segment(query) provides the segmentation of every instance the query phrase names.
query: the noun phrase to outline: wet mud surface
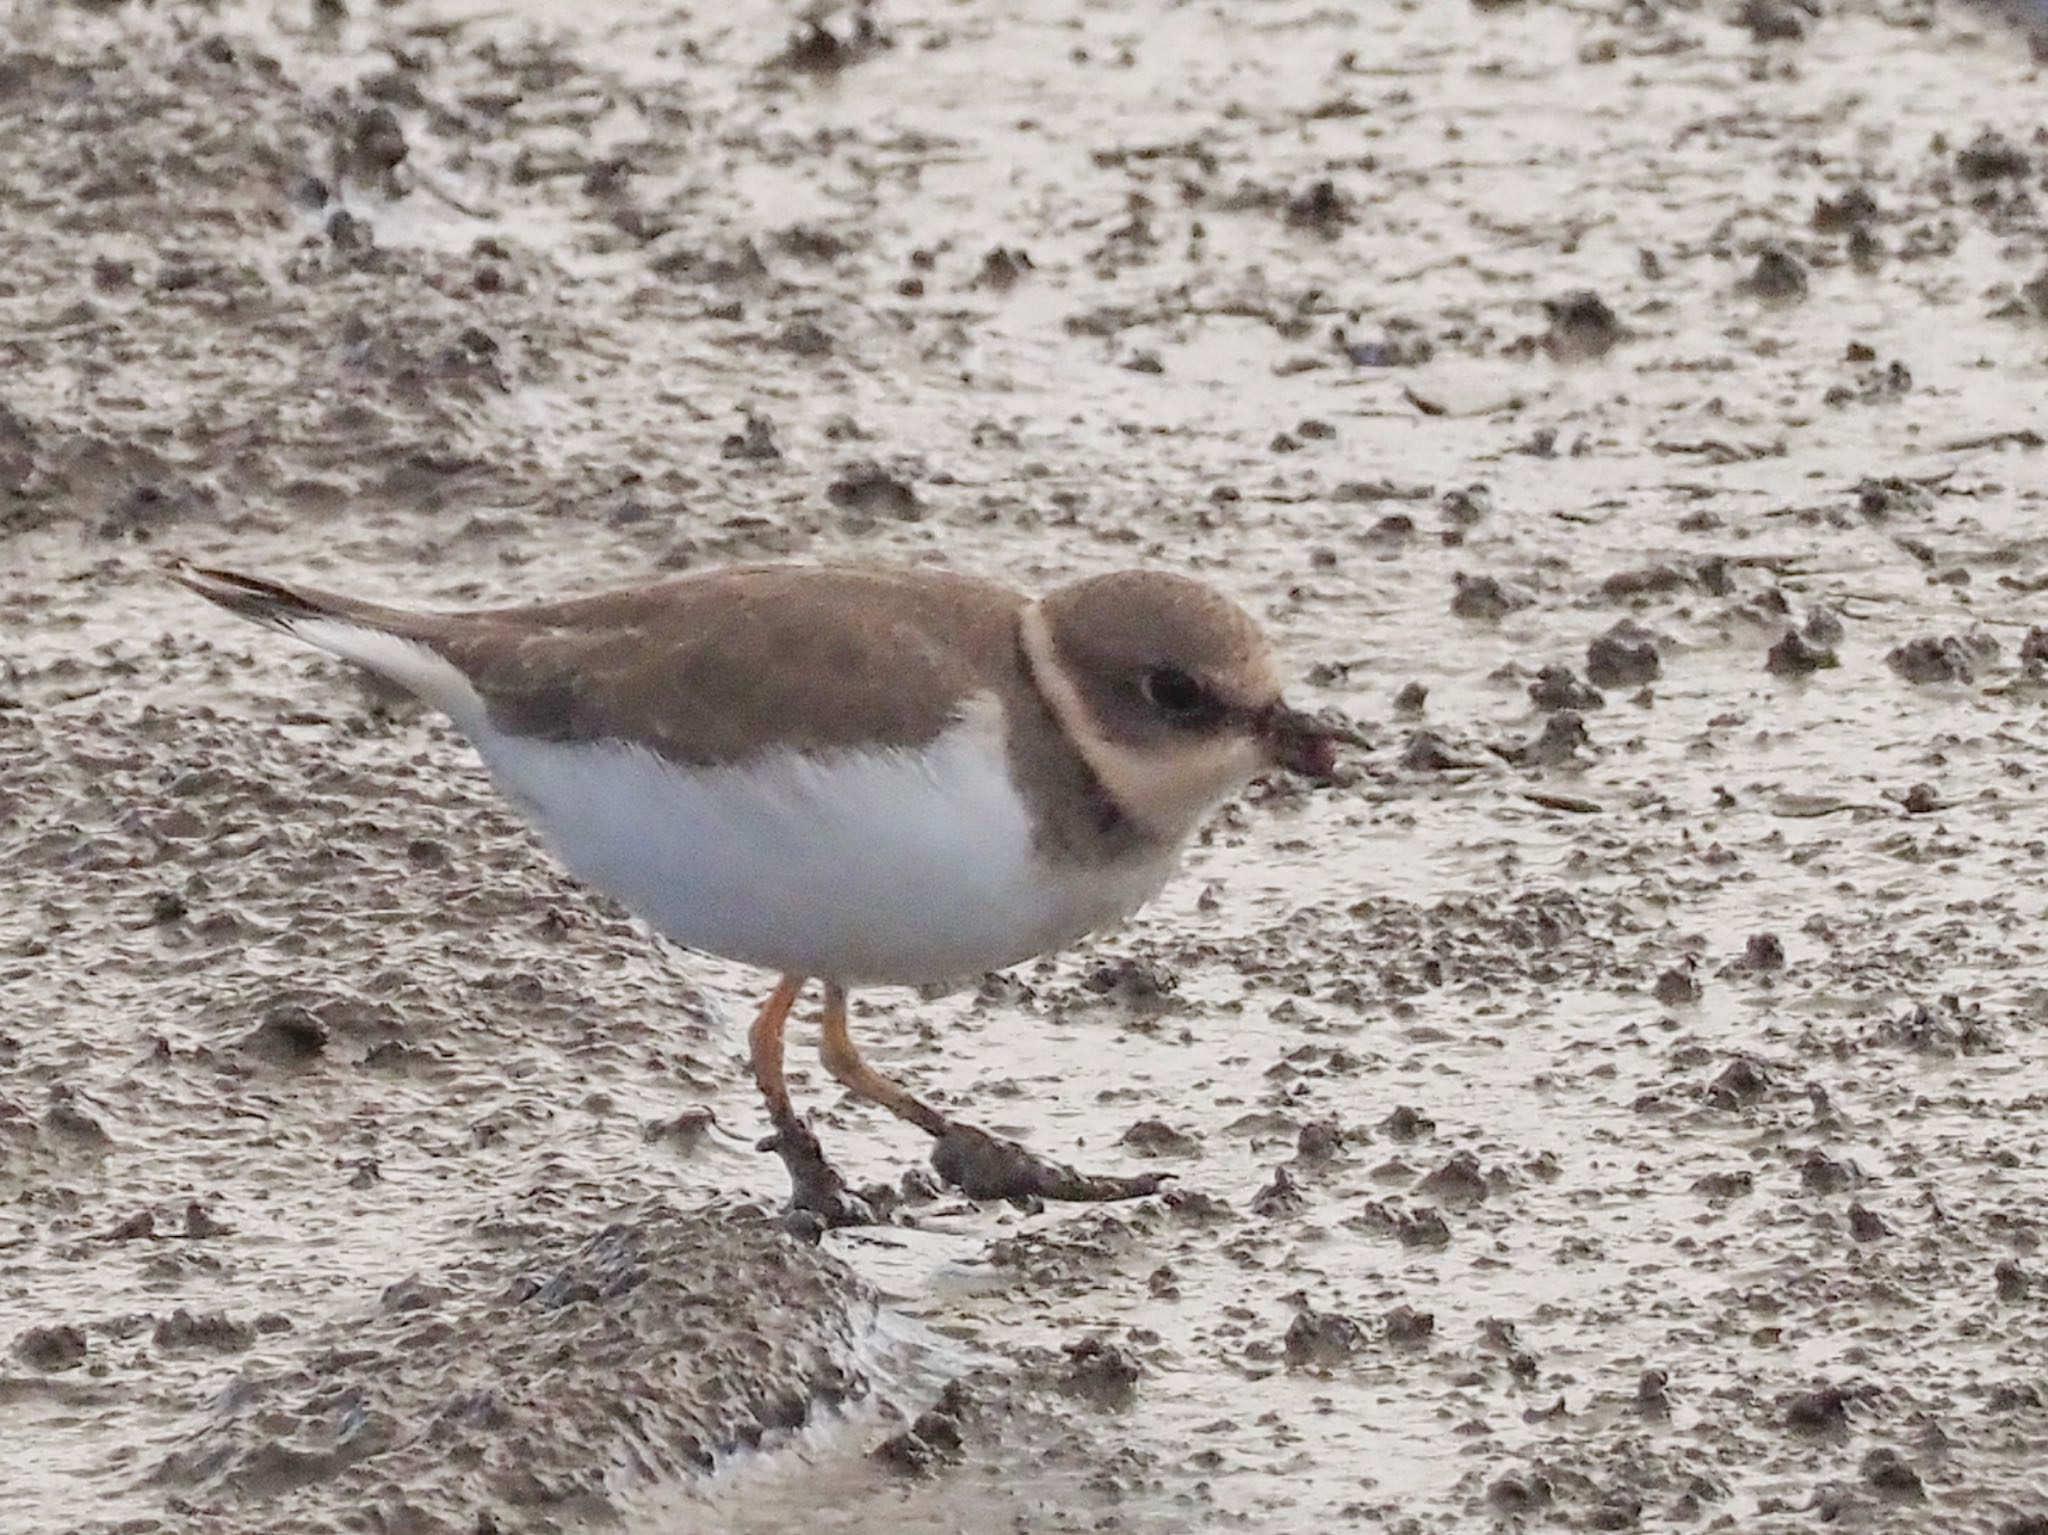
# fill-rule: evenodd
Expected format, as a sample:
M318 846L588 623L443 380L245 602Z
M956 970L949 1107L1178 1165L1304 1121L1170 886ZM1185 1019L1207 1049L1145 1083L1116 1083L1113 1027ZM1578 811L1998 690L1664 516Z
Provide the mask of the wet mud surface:
M794 26L780 7L619 5L566 16L462 3L64 7L28 0L0 52L0 1145L0 1391L8 1419L0 1530L1257 1529L2048 1530L2042 769L2048 654L2048 242L2041 44L1994 11L1918 4L883 7ZM741 1062L760 977L660 947L555 870L441 722L168 586L173 553L400 599L464 603L776 556L943 562L1035 585L1142 560L1206 574L1262 613L1316 706L1346 710L1374 739L1335 789L1260 786L1217 818L1176 886L1127 930L949 996L856 995L855 1037L938 1109L1091 1172L1172 1175L1163 1193L1119 1207L978 1208L937 1190L918 1134L845 1102L794 1031L793 1082L835 1161L898 1195L893 1224L800 1241L773 1220L785 1189Z

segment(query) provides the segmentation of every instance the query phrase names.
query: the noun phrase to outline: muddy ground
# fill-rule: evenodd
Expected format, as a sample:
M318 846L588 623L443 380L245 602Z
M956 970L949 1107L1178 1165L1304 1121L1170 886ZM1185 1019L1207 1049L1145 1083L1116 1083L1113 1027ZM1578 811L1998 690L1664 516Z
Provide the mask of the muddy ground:
M0 1277L1 1531L876 1531L1658 1529L2048 1531L2048 952L2043 945L2048 293L2046 50L2008 15L1905 1L1720 5L895 4L806 26L769 4L15 4L0 62ZM443 724L166 586L174 554L419 601L502 600L768 556L941 562L1034 584L1149 561L1221 581L1270 621L1310 703L1349 710L1379 742L1336 790L1258 789L1216 821L1174 890L1126 931L950 997L857 997L872 1056L938 1102L1090 1167L1166 1167L1177 1192L1116 1210L1023 1212L913 1194L901 1226L804 1243L785 1233L737 1038L761 979L657 944L556 871ZM912 1132L841 1100L798 1042L799 1093L851 1173L894 1183L924 1155Z

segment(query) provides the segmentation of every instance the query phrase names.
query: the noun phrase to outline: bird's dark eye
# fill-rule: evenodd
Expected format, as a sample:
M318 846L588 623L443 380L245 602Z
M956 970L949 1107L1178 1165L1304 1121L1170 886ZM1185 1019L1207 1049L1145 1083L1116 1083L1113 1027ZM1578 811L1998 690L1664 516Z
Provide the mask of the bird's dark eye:
M1142 680L1143 693L1148 703L1170 717L1185 719L1203 713L1208 700L1203 688L1193 677L1176 667L1164 666L1147 671Z

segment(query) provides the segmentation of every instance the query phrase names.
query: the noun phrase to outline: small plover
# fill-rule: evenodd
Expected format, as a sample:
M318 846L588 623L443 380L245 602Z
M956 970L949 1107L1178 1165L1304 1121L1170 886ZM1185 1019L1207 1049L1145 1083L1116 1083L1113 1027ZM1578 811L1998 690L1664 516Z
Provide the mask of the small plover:
M1035 599L999 584L941 572L788 566L735 567L586 598L467 612L407 610L227 571L178 566L177 579L223 607L358 664L445 712L569 869L673 941L780 975L749 1034L751 1061L799 1207L830 1225L864 1215L792 1105L783 1074L784 1023L808 978L824 983L821 1059L833 1078L934 1136L934 1167L972 1198L1122 1199L1156 1191L1158 1176L1088 1176L945 1116L866 1063L848 1034L847 989L862 984L922 985L980 975L1058 948L1128 916L1163 886L1204 817L1254 777L1276 766L1327 779L1345 731L1285 704L1269 645L1250 616L1210 587L1173 574L1131 570L1078 581Z

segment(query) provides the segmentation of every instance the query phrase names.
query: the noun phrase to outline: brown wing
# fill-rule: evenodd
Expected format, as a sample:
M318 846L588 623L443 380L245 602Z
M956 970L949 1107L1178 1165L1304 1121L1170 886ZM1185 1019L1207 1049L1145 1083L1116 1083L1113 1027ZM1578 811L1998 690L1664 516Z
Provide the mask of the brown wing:
M463 671L486 704L492 722L507 732L558 741L619 740L647 746L680 763L705 766L739 761L771 748L830 750L889 740L921 745L940 733L971 694L1015 685L1015 616L1024 599L998 586L941 575L766 567L723 571L590 599L467 615L433 615L416 634Z
M1143 827L1126 817L1063 735L1019 656L1019 616L1026 599L1003 587L950 575L797 567L739 568L568 602L468 613L406 611L238 573L178 566L172 574L197 592L255 622L285 630L427 693L419 674L401 675L388 650L346 644L346 630L395 635L444 657L465 675L500 729L562 742L614 740L647 746L678 762L706 766L740 761L771 748L851 749L888 739L917 744L939 735L966 697L992 691L1020 718L1048 728L1015 731L1010 742L1020 782L1039 814L1041 839L1073 862L1119 857L1146 842Z

